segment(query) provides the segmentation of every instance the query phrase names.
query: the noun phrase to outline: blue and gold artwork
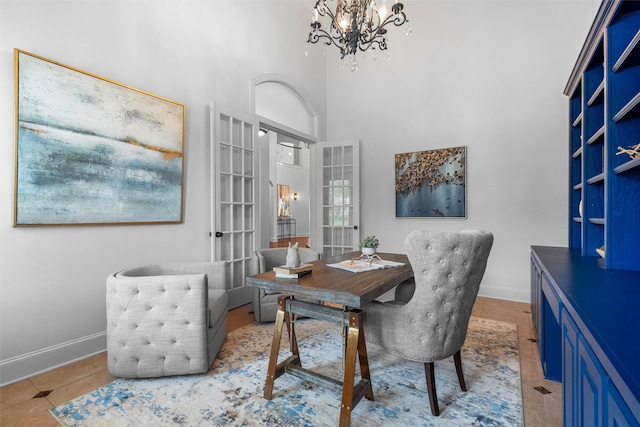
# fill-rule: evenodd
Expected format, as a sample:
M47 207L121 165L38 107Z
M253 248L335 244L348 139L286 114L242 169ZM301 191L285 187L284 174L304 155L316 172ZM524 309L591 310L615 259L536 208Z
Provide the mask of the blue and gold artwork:
M449 148L409 153L395 154L396 217L466 217L466 147Z

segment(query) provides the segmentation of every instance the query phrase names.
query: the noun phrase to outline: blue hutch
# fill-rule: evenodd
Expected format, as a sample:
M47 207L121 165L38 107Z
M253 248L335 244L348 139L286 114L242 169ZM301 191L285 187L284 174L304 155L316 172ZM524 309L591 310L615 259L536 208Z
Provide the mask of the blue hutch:
M563 425L568 426L640 426L640 1L603 0L564 92L569 98L569 242L568 248L533 246L531 253L531 293L533 320L545 377L563 382Z

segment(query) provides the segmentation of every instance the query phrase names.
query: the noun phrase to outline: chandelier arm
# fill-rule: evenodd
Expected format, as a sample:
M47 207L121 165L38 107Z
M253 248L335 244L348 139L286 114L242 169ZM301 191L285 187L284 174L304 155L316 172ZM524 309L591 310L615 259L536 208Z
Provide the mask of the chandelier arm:
M396 26L401 26L405 23L408 22L406 15L403 11L399 11L398 13L395 13L388 16L385 19L378 27L378 28L382 28L389 24L389 23L393 23Z
M309 32L308 42L314 44L319 42L323 39L327 39L322 43L329 46L333 44L334 45L342 50L342 45L339 43L343 40L341 36L333 36L326 31L322 29L317 29L319 30Z
M336 9L336 13L335 15L326 4L326 0L317 0L315 8L318 12L318 15L324 17L328 17L331 23L328 31L321 29L321 26L319 22L314 22L310 25L315 29L319 29L323 34L316 37L320 38L327 38L328 40L325 44L329 45L333 44L340 49L343 50L343 46L347 41L348 33L341 29L340 28L336 17L338 9ZM309 38L312 43L315 43L316 41L311 40L311 33ZM346 13L346 9L344 9L342 13Z

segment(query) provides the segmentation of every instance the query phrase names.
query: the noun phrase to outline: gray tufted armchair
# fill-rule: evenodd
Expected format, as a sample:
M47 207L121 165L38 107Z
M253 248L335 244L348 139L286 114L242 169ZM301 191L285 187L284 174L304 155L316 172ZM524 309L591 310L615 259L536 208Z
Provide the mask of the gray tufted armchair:
M367 341L377 344L387 351L406 359L424 363L428 394L433 415L439 415L434 372L434 361L453 356L461 389L466 391L461 361L460 352L465 341L470 316L486 266L494 236L489 232L466 230L458 233L447 232L413 231L406 237L405 248L414 273L414 280L397 286L395 300L387 302L373 302L364 307L364 327Z
M227 291L228 263L224 261L214 262L192 262L159 264L125 270L109 276L106 281L107 337L108 369L111 374L119 377L140 378L203 373L208 370L227 335Z
M286 262L287 248L272 248L258 250L253 254L251 259L250 274L255 275L270 271L275 267L285 265ZM268 322L275 321L278 298L281 294L273 292L268 292L258 288L253 289L253 308L256 321L261 322ZM322 254L314 251L308 248L300 248L299 252L302 263L308 263L322 258Z

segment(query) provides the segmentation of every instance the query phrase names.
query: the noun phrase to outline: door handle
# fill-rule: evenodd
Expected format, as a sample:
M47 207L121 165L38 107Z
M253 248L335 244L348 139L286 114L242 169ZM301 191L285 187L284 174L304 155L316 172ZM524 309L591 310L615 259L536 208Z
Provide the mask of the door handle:
M217 231L215 234L215 238L216 237L218 238L223 237L224 234L221 232Z
M354 230L358 230L358 226L356 225L354 225L353 228Z

